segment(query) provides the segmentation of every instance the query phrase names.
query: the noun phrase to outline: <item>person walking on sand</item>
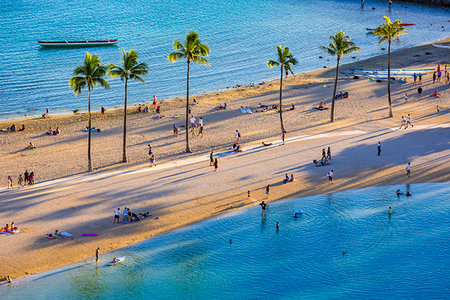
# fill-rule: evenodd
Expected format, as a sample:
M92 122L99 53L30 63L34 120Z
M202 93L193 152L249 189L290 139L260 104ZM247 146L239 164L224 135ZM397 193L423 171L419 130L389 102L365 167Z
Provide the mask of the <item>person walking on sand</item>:
M433 74L433 85L436 81L436 70Z
M217 157L214 161L213 167L214 165L214 171L217 171L218 167L218 160Z
M266 187L266 190L265 190L267 197L270 195L270 185L269 183Z
M405 93L404 100L407 101L408 101L408 95L409 94Z
M382 155L381 154L381 142L379 141L377 145L378 152L378 156Z
M333 182L333 176L334 174L332 169L331 171L329 171L327 175L328 177L329 183L332 184Z
M285 145L285 132L282 132L282 145Z
M120 223L120 208L116 208L118 209L114 210L114 220L113 224L118 223Z
M406 167L406 172L408 177L410 177L411 173L411 165L409 161Z
M179 136L178 135L178 129L175 123L173 126L173 132L175 137Z
M105 109L103 105L101 107L101 114L104 115L105 113Z
M411 118L410 114L408 114L407 119L407 121L405 129L409 126L407 125L411 125L411 127L415 126L411 123Z
M241 136L240 132L237 130L236 129L235 135L236 139L236 143L239 144L239 140Z
M150 157L153 153L152 152L152 147L149 143L148 145L148 153Z
M406 128L406 120L403 115L402 118L401 125L399 129L402 129L404 127L405 130Z
M201 125L199 125L199 131L197 135L197 136L201 136L199 137L203 138L203 126Z
M45 115L47 118L49 115L49 110L47 107Z
M327 152L327 156L330 161L331 159L331 149L332 148L328 147Z
M417 76L417 75L415 72L413 75L414 82L414 86L416 84Z
M322 161L326 159L326 152L324 147L322 150L322 160L321 158Z
M100 247L99 246L96 250L95 254L96 258L96 264L98 262L99 256Z
M11 177L9 175L8 177L8 189L11 188L12 190L13 186L13 182Z
M18 188L24 187L23 186L23 178L21 174L20 174L18 178Z
M214 154L212 150L210 153L210 157L209 155L210 159L210 165L211 167L214 163Z
M419 73L419 84L422 84L422 78L423 74L421 73Z
M419 99L422 99L422 96L423 90L421 86L419 86L417 90Z
M27 170L24 172L24 184L27 185L28 183L29 178L29 174Z
M155 166L156 166L156 158L154 154L151 154L150 157L150 167Z
M262 216L266 216L266 208L269 206L265 203L264 199L259 205L261 206L262 210L261 214Z
M203 127L204 126L203 119L201 116L199 119L199 123L200 127Z

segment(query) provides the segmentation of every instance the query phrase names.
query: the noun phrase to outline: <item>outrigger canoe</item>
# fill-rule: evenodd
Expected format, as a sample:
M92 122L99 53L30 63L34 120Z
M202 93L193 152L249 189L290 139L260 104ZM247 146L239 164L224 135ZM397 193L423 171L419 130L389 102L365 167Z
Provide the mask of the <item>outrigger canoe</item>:
M96 40L74 41L38 41L38 45L45 47L84 47L97 46L114 45L118 43L118 39L109 39L107 40Z

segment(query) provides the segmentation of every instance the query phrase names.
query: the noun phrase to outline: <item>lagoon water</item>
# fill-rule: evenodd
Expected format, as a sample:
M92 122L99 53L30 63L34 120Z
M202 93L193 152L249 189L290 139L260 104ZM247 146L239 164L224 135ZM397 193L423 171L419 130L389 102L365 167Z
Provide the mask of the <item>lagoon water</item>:
M366 1L366 6L362 9L358 0L321 0L315 1L293 0L195 0L151 1L147 0L125 1L121 0L101 1L88 0L75 2L63 0L47 1L30 0L26 1L2 0L0 4L0 45L0 118L5 118L41 114L48 107L52 113L87 109L86 93L75 98L67 83L77 65L81 64L86 50L99 55L104 63L120 61L121 47L137 49L141 59L149 64L151 74L146 77L147 85L132 83L129 90L129 103L142 103L157 95L160 100L184 95L186 63L182 62L172 64L166 61L174 39L182 39L189 30L198 30L203 41L211 46L211 67L193 66L191 89L193 94L276 78L279 73L266 67L265 62L275 56L275 44L288 45L300 62L294 71L300 72L334 65L334 59L319 51L318 47L328 43L328 37L340 29L344 29L363 50L357 56L363 58L384 53L373 35L367 35L365 28L378 26L383 20L384 15L417 25L408 28L408 32L393 49L402 48L437 40L449 36L448 11L441 8L410 4L395 4L390 12L385 0ZM82 40L119 38L118 46L107 47L67 49L43 49L38 46L37 40ZM108 92L97 88L92 95L92 108L97 111L100 106L115 107L123 104L123 87L119 80L111 80L112 86ZM319 59L320 54L326 58Z
M114 252L102 254L98 268L92 260L15 281L10 287L0 286L1 299L293 299L327 299L331 298L362 299L447 299L450 292L450 263L448 242L450 238L450 183L430 183L367 188L272 203L266 218L261 218L259 206L253 207L196 224ZM126 255L125 261L115 266L107 266L108 260L121 255ZM413 197L396 197L395 192L398 188L404 192L409 189ZM294 220L293 213L300 208L305 214ZM390 217L387 212L389 205L394 209ZM279 231L274 228L277 221L281 224Z

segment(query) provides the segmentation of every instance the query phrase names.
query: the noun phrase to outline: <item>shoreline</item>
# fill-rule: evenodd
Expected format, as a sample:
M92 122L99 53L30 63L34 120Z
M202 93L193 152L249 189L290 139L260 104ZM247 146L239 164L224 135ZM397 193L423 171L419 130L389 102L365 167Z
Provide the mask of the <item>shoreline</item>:
M260 80L260 82L253 82L242 84L237 84L231 87L219 88L199 94L190 95L191 99L205 97L215 94L226 92L226 91L268 84L276 84L280 78L275 77ZM42 119L42 115L45 112L43 111L35 115L23 116L13 114L4 116L0 115L0 128L4 122L13 122L17 123L21 121L29 120ZM341 70L343 70L354 64L358 64L387 55L388 54L377 54L375 55L366 57L360 60L348 62L340 65ZM51 116L64 117L69 117L77 115L87 114L87 110L81 110L77 113L70 112L70 110L60 110L62 111L50 112ZM312 68L295 75L299 76L326 71L331 69L335 69L335 60L330 60L333 66L327 66L327 68ZM437 43L450 43L450 38L447 38L427 43L423 43L409 48L399 48L392 52L392 53L404 50L430 45ZM185 100L185 96L173 96L166 99L158 99L158 103L169 103L175 101ZM146 106L144 105L152 106L152 102L150 99L148 102L144 102L132 104L128 104L128 107L127 111L131 109L136 108L140 105ZM109 107L105 106L106 111L111 112L116 115L118 111L122 112L124 107L116 106ZM91 114L99 114L101 110L91 110ZM408 0L404 0L407 2L418 3ZM324 55L324 64L326 61Z
M221 219L230 217L234 215L242 213L259 204L251 204L249 205L230 210L214 216L207 217L164 231L158 233L149 238L134 243L126 246L100 253L100 259L105 256L110 255L114 252L118 252L142 243L145 243L154 238L163 235L180 230L189 230L190 227L200 225L205 222L216 221ZM90 256L81 260L71 263L59 266L51 269L47 269L36 273L30 274L16 278L12 278L12 283L18 281L36 280L41 278L55 275L57 273L65 272L74 269L92 264L95 264L95 256ZM270 201L273 202L279 202L296 200L296 199L329 194L327 193L312 193L296 197L284 197ZM388 185L373 185L355 188L346 188L333 191L334 192L350 191L375 187L392 187L394 184ZM447 183L450 181L440 181L412 182L414 184L423 184L436 183L440 184ZM9 287L9 283L5 281L0 281L0 289ZM403 184L410 184L411 182L406 183L398 183L394 185Z
M394 84L392 93L395 118L386 118L386 85L341 77L338 89L350 91L351 98L337 102L337 122L328 124L329 114L312 109L320 100L329 98L334 77L334 67L290 77L286 80L284 104L296 103L296 111L285 114L289 142L284 146L260 147L261 141L279 140L279 115L271 112L242 115L238 107L242 105L253 107L259 103L276 103L278 96L278 82L269 82L262 85L247 86L195 97L200 104L193 112L206 119L205 138L193 137L191 145L196 153L192 157L182 153L184 139L171 136L171 125L179 119L172 118L184 110L182 98L161 105L168 120L155 120L143 114L129 112L129 164L118 164L115 159L120 157L121 124L122 110L107 111L108 117L93 113L94 125L100 124L105 134L93 136L95 173L85 173L86 134L79 131L86 120L86 114L57 116L45 119L25 120L28 128L24 135L4 133L0 174L21 174L26 166L37 171L39 182L54 180L48 184L17 190L0 190L0 219L6 222L15 221L25 232L5 238L10 242L0 244L0 255L17 254L7 263L0 263L1 277L11 275L13 279L70 264L91 257L97 245L106 251L112 251L215 216L258 204L265 197L264 189L268 182L274 185L269 202L372 186L426 182L450 182L449 149L445 143L448 133L450 97L448 88L441 85L437 87L443 95L440 99L429 98L428 94L435 88L427 75L423 84L427 98L421 101L412 93L408 102L403 101L403 94L417 88L409 84ZM433 66L447 57L446 51L428 45L392 52L393 67L414 66ZM133 224L112 226L112 210L125 205L133 207L133 211L150 210L159 220L145 220L137 226ZM245 152L220 157L219 172L213 172L207 163L207 154L210 149L222 151L233 144L236 126L243 132L242 142ZM330 145L337 157L333 164L337 179L336 184L330 185L326 182L326 168L314 168L310 161L320 155L320 149ZM401 115L413 112L413 120L419 124L409 130L394 130ZM57 229L73 233L74 240L49 241L43 236ZM146 166L146 145L151 142L158 156L158 167L151 169ZM353 63L377 67L385 65L384 55ZM41 134L52 124L60 124L63 134L52 137ZM291 185L279 185L279 181L287 172L296 174L296 182ZM194 160L201 157L201 161L165 169L161 165L175 163L186 158ZM384 152L382 158L372 157L373 145L382 140ZM32 153L21 150L22 144L30 140L39 145ZM413 178L404 177L404 166L408 160L414 165ZM80 238L81 233L94 230L103 233L97 238ZM226 111L215 111L214 106L225 101L231 108ZM343 131L354 131L355 135L339 136ZM310 135L314 138L300 140L296 137ZM441 106L441 113L434 112L436 104ZM433 55L422 55L429 49L433 49ZM252 198L247 198L246 191L252 190ZM2 120L0 127L12 122ZM85 181L70 180L84 176ZM342 65L342 71L350 66ZM429 126L439 124L442 128Z

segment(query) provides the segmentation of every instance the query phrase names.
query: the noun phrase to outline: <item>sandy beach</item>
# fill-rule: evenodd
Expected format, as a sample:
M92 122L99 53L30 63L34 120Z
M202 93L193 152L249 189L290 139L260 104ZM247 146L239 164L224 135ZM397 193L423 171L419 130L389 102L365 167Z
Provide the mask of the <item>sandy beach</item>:
M430 72L423 79L423 99L419 100L417 94L418 85L394 83L392 89L394 118L387 118L387 84L358 79L340 77L337 91L349 91L350 98L336 101L336 123L329 124L329 111L314 110L320 101L331 98L335 68L320 70L285 79L284 100L286 109L294 102L296 110L283 113L287 132L287 145L279 146L280 132L279 115L273 110L242 115L240 106L256 108L260 102L269 106L278 102L278 80L193 97L200 103L192 108L193 116L203 118L205 126L204 137L191 137L192 154L184 154L184 130L177 138L172 135L172 125L183 125L184 99L161 102L163 119L156 119L154 114L137 113L135 108L129 108L128 125L128 164L121 164L122 110L108 110L105 115L93 113L93 125L103 131L93 133L92 150L94 172L87 175L87 133L81 130L87 126L87 114L73 114L0 122L0 128L25 125L25 132L0 133L0 175L4 187L0 191L0 224L15 222L22 232L11 236L1 235L0 256L9 258L0 261L0 278L9 275L16 278L78 261L93 256L98 246L104 252L120 248L177 228L266 200L265 188L268 183L272 185L269 201L370 186L437 181L442 182L450 180L449 86L442 81L433 84ZM450 63L450 50L425 45L392 52L392 68L434 68L439 64ZM113 210L125 206L136 212L149 211L160 219L148 218L134 224L113 224ZM9 174L15 181L25 170L35 171L37 185L6 190L6 179ZM342 71L358 67L385 68L387 59L383 55L342 66ZM333 157L329 167L313 167L312 160L321 158L321 148L331 147ZM56 229L72 233L73 239L49 240L44 236ZM227 150L235 141L234 133L237 128L241 132L243 152L237 153ZM219 168L216 173L209 165L209 150L219 153ZM411 114L414 127L399 130L401 117ZM157 166L149 168L147 149L149 142L157 158ZM296 182L285 185L281 183L285 173L294 174ZM49 136L45 134L49 127L59 127L61 135ZM326 175L330 169L334 169L335 183L329 185ZM406 176L405 166L410 161L413 167L411 179ZM228 110L215 110L216 106L227 102ZM377 157L377 141L382 143L382 155ZM30 141L36 146L36 150L24 150ZM99 233L97 237L80 237L84 233ZM261 147L261 141L274 143L269 147ZM442 95L439 99L430 95L436 90ZM440 42L450 43L450 38Z

